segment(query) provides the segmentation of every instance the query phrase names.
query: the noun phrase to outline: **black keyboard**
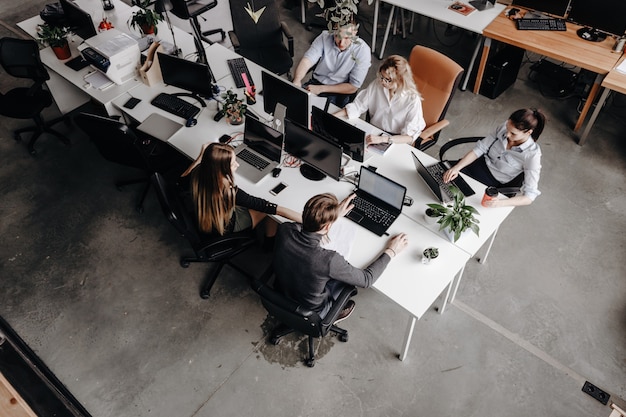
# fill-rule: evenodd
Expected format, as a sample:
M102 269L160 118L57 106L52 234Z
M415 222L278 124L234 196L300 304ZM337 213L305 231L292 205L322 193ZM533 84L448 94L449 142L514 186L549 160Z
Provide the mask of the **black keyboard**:
M246 86L244 82L241 74L245 73L249 83L251 86L255 84L254 83L251 76L244 58L236 58L227 60L228 65L232 76L235 82L236 88L242 88Z
M351 203L355 205L354 206L361 214L379 224L386 226L390 226L393 222L395 220L396 216L383 209L364 199L359 196L356 196Z
M530 18L528 19L519 19L515 20L518 30L536 30L559 31L566 31L565 19L557 18Z
M256 168L260 171L266 168L269 164L269 162L250 151L246 148L237 154L237 157L241 158L244 161Z
M151 104L158 108L185 119L189 119L192 118L200 112L200 108L188 102L173 95L165 93L159 93L151 102Z
M442 192L446 194L449 199L453 199L454 197L448 186L451 185L446 183L443 180L443 175L446 170L441 164L435 164L430 166L426 167L427 170L436 181L439 185Z

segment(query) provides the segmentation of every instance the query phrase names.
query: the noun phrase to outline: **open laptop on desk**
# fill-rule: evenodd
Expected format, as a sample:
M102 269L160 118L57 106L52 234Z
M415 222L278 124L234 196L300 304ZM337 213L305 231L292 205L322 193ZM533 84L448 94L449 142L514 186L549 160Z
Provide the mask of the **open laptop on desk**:
M385 233L401 212L407 188L375 172L369 168L361 166L358 186L355 192L356 196L353 201L354 207L345 217L364 227L379 236L381 236Z
M473 190L465 180L459 176L449 183L444 183L443 178L443 173L450 168L444 162L438 162L427 167L420 160L413 152L411 152L417 172L427 185L434 195L438 198L440 202L445 203L452 201L453 195L449 189L450 185L456 186L466 197L475 194Z
M254 183L258 182L280 164L284 137L282 133L266 125L262 122L254 118L246 117L244 132L243 143L235 149L237 160L240 165L237 172L240 175Z

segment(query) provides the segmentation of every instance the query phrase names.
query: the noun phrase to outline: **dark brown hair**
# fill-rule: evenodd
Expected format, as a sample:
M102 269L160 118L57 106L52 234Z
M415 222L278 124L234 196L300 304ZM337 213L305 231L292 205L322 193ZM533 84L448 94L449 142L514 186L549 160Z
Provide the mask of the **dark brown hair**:
M538 140L545 126L546 118L542 111L535 108L527 108L523 109L520 109L512 113L509 119L515 128L525 132L532 129L531 137L536 141Z

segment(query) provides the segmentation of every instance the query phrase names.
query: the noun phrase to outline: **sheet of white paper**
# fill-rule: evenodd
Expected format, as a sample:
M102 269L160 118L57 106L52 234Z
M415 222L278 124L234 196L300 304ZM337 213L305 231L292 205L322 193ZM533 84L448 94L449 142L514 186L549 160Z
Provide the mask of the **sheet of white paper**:
M326 249L333 250L337 252L347 259L350 257L351 252L356 235L356 228L360 227L353 222L343 217L337 220L330 229L328 236L329 239L322 240L322 247Z

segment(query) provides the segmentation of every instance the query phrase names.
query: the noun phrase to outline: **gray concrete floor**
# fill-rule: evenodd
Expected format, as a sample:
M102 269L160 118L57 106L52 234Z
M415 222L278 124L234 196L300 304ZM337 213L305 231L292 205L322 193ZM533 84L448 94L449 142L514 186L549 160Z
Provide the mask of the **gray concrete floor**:
M344 324L351 334L348 344L329 336L320 343L317 365L311 370L302 364L306 343L295 336L274 347L265 342L270 323L259 301L242 276L228 269L222 273L209 300L199 299L198 288L209 266L200 263L182 270L177 259L189 249L162 216L154 194L148 196L142 216L133 210L138 188L116 191L113 180L134 175L132 171L104 162L85 136L73 128L64 128L74 142L70 148L47 136L38 141L36 158L12 138L11 130L27 123L1 118L0 139L0 313L94 416L331 416L609 416L610 410L580 390L587 379L610 393L623 407L626 394L626 269L624 260L626 222L624 121L626 98L616 95L603 110L585 147L579 147L571 129L577 116L578 99L546 99L529 79L526 62L514 86L494 100L467 92L457 92L447 116L452 122L440 139L485 134L519 107L538 106L545 110L550 120L540 141L543 151L542 194L532 206L517 208L502 226L485 265L470 260L454 304L442 315L432 310L419 321L406 361L397 360L407 318L402 310L374 290L360 290L355 314ZM386 52L408 56L412 44L432 45L466 66L475 40L462 32L444 37L444 27L419 17L415 31L408 39L392 38ZM44 0L0 3L0 36L13 36L20 31L14 24L40 11ZM281 10L296 35L297 60L315 35L298 23L299 8ZM372 7L362 6L362 34L368 43L371 38ZM265 261L260 251L241 259L255 269ZM0 92L17 84L1 73ZM207 28L229 20L210 16ZM374 58L370 79L379 62ZM527 55L527 62L540 57Z

